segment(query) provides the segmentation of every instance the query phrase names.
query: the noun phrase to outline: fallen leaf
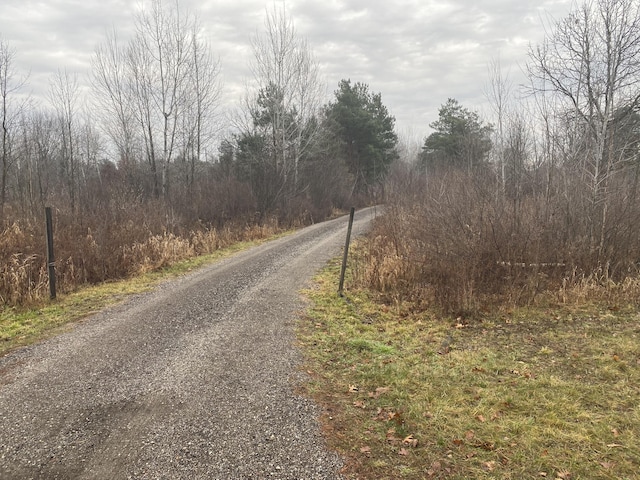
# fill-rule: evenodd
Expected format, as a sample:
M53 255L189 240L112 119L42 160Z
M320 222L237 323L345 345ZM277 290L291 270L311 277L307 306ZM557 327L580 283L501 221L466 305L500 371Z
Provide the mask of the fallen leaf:
M404 448L402 448L398 451L398 455L400 455L404 456L408 455L409 452Z
M364 446L360 448L360 452L366 454L370 453L371 451L371 450L369 446Z
M365 403L362 401L357 401L353 402L354 407L359 408L365 409L366 407Z
M609 469L613 468L615 464L612 462L600 462L600 464L603 468L608 469Z
M487 461L489 462L485 462L484 465L487 470L492 471L495 469L496 462L494 461Z
M409 435L403 439L403 444L406 445L416 448L418 444L418 440L412 435Z
M349 392L351 393L355 393L359 391L358 387L355 385L349 385Z
M485 419L483 415L478 415L475 417L478 421L482 422L485 422Z
M539 471L538 476L543 477L547 477L548 474L545 472L540 472Z
M614 427L611 431L613 435L615 438L619 437L619 431L615 428Z
M466 440L470 440L474 438L475 435L473 431L470 430L466 432L465 435Z
M389 387L379 387L377 388L376 388L375 392L369 392L368 395L371 398L378 398L382 395L386 393L390 390Z
M474 444L474 447L482 449L488 451L493 451L495 448L495 444L490 442L478 442Z
M571 477L571 473L568 471L560 471L556 474L557 478L564 480L569 480Z

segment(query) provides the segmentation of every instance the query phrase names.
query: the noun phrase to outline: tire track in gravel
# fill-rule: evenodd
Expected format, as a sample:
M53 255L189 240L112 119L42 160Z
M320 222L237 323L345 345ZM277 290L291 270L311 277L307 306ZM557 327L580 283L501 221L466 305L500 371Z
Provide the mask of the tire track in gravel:
M317 424L318 408L311 401L293 394L295 383L301 381L299 353L293 347L293 324L302 304L298 292L318 269L341 251L348 219L344 217L317 225L241 253L178 280L165 283L151 293L138 296L94 316L64 334L37 345L12 352L0 361L0 479L326 479L339 478L340 458L326 449ZM357 212L353 234L363 233L375 214L374 208Z

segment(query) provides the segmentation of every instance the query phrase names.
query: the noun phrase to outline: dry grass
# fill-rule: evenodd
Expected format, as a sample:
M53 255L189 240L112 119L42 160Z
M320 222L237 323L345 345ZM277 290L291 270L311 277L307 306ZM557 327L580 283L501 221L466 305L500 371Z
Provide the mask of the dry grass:
M263 239L283 231L275 218L259 224L231 223L219 229L209 228L199 228L177 233L165 230L155 234L142 222L128 221L111 227L90 225L81 227L62 215L54 229L57 285L60 293L68 293L83 285L124 278L158 270L193 257L210 254L236 243ZM44 232L37 226L16 222L0 233L0 305L11 306L26 306L45 299L48 295L48 276L46 266Z

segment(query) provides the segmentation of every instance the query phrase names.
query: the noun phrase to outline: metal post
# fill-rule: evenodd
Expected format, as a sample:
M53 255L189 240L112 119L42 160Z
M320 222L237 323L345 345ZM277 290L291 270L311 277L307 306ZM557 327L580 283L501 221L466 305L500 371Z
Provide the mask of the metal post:
M343 297L343 292L344 280L346 269L347 263L348 253L350 242L350 237L351 235L355 209L353 206L350 211L350 215L347 234L344 251L339 285L338 294Z
M51 207L45 207L46 225L47 256L47 261L50 292L50 297L52 300L56 298L56 289L55 266L53 235L52 216Z

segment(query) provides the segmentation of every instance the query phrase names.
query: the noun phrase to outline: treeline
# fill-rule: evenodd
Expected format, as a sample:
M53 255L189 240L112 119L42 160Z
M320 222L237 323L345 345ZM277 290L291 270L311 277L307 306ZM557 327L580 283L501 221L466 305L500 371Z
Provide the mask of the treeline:
M128 42L121 42L116 31L109 33L92 57L90 89L82 88L77 75L62 68L51 77L48 101L39 103L25 96L28 78L15 70L16 53L7 41L0 41L0 88L2 124L0 195L0 303L14 305L36 300L46 295L45 281L43 213L46 204L54 208L57 269L63 291L84 283L102 281L166 265L172 261L213 250L232 241L264 235L292 225L322 220L337 210L373 201L381 196L386 172L397 157L394 118L382 103L381 95L370 91L366 84L341 80L331 100L325 98L325 87L314 55L305 40L298 35L286 11L275 8L266 15L265 30L251 38L253 78L235 112L221 111L220 67L213 50L202 35L198 16L179 11L179 5L152 0L134 17L135 33Z
M373 232L365 258L357 270L357 282L385 293L392 300L411 300L419 306L435 305L452 314L475 314L489 307L526 305L533 302L604 301L612 308L639 304L640 235L640 4L633 0L598 0L577 6L568 17L546 26L549 34L543 43L530 48L527 67L530 83L523 92L517 91L495 61L490 67L486 92L494 113L490 124L452 98L443 105L419 156L413 164L397 164L389 181L388 213Z

